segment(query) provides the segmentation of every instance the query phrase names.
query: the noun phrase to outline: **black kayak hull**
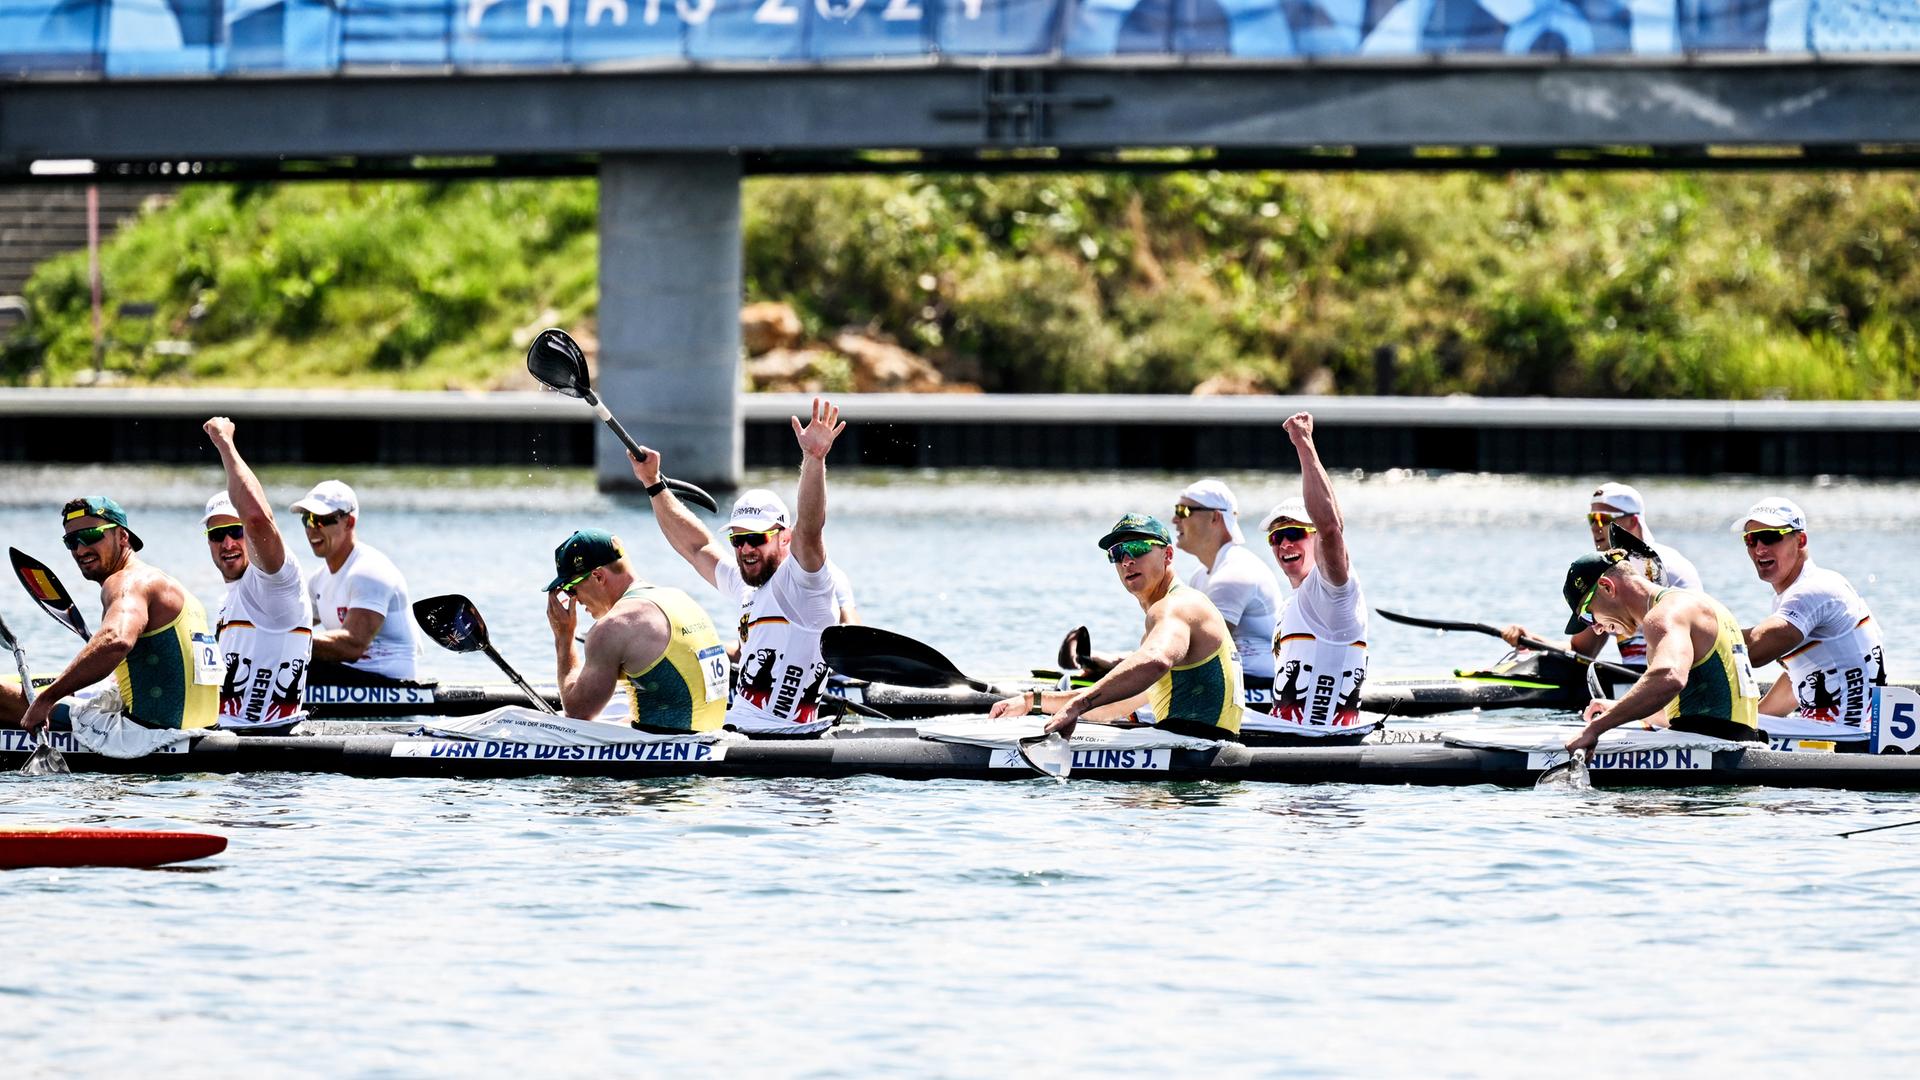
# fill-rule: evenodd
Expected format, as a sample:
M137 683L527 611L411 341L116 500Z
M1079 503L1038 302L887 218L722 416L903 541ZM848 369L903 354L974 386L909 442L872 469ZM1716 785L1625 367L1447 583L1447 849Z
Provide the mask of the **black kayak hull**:
M702 776L840 778L869 775L905 779L1033 780L1031 771L1009 765L1006 751L906 737L897 731L881 735L846 734L819 740L727 743L721 760L705 760L699 747L542 747L411 739L389 734L330 736L244 737L223 733L197 737L186 751L122 760L68 749L66 758L75 772L165 775L270 772L327 773L369 778L468 778L589 777L636 780ZM1524 752L1461 748L1434 741L1318 748L1261 748L1232 744L1206 750L1097 750L1098 760L1075 767L1074 780L1527 787L1541 772ZM1685 768L1665 756L1643 756L1640 766L1592 770L1593 782L1600 787L1754 786L1872 791L1920 791L1920 757L1855 755L1735 749L1689 752ZM0 767L16 768L28 754L12 740L0 752Z

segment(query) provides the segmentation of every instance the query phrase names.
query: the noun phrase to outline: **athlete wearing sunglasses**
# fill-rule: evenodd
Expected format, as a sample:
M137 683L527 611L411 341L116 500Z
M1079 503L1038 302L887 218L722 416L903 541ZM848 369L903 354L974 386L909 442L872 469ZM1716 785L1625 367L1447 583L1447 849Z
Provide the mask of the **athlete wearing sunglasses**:
M1053 714L1044 729L1070 737L1078 721L1123 721L1146 709L1154 726L1179 734L1212 739L1235 739L1242 724L1241 680L1233 638L1221 614L1203 592L1180 583L1173 572L1172 538L1164 524L1147 514L1127 514L1097 542L1122 584L1145 612L1145 634L1138 649L1122 658L1091 687L1076 691L1033 691L996 702L990 713L996 717L1020 717L1035 712Z
M632 460L635 477L651 500L655 521L674 550L719 591L739 617L742 640L739 669L725 725L754 737L815 737L834 722L818 714L819 697L828 673L820 654L820 632L837 621L835 583L824 539L826 516L826 457L845 426L832 402L815 398L808 422L793 417L791 424L801 456L797 514L791 514L781 497L766 488L744 492L733 505L724 540L718 538L661 482L661 455L645 446Z
M1328 474L1318 455L1311 414L1299 413L1284 424L1301 466L1303 496L1282 501L1261 522L1271 552L1294 590L1281 615L1273 646L1275 657L1271 715L1250 714L1246 731L1269 733L1272 741L1311 740L1324 745L1326 734L1337 731L1344 742L1356 740L1378 724L1360 717L1359 702L1368 664L1366 603L1345 542L1343 518Z
M301 517L308 545L324 564L310 575L306 590L312 604L315 628L309 682L313 685L392 685L415 680L417 646L406 579L388 556L358 537L361 506L353 489L338 479L320 482L292 507Z
M1753 664L1762 665L1778 661L1785 669L1761 700L1762 726L1768 717L1787 716L1833 728L1833 738L1859 742L1871 736L1872 687L1886 685L1882 631L1867 605L1844 575L1816 565L1810 557L1806 515L1791 499L1773 497L1760 500L1732 523L1760 580L1773 587L1772 614L1744 632Z
M1592 491L1585 520L1595 551L1610 549L1609 528L1616 526L1647 545L1658 558L1658 583L1678 588L1702 589L1700 576L1693 563L1674 547L1656 540L1647 521L1645 500L1635 486L1607 481ZM1616 643L1623 666L1644 668L1646 647L1644 637L1636 632L1617 639L1587 625L1572 634L1565 647L1584 656L1596 657L1610 640ZM1535 634L1517 623L1503 627L1502 638L1516 649L1522 636L1557 643L1555 634Z
M221 458L228 485L206 501L202 523L210 555L228 587L214 620L224 667L219 709L221 727L257 732L282 729L302 718L313 636L312 606L296 561L288 551L263 488L237 448L233 420L213 416L202 427Z
M0 685L0 720L35 730L56 719L68 722L85 712L90 723L179 729L208 727L215 723L221 674L216 645L200 603L181 583L138 557L144 542L131 528L125 510L112 498L92 496L70 500L61 509L62 537L83 577L100 585L103 612L96 630L63 672L28 705L18 689ZM65 700L90 689L90 695L71 701Z

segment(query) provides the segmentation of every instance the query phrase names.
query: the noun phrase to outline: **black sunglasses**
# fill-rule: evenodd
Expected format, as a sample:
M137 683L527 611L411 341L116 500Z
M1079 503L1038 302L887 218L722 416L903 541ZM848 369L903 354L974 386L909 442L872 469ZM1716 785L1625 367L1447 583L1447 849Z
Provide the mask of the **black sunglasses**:
M1764 529L1748 531L1743 534L1743 539L1747 547L1751 548L1757 545L1765 545L1770 546L1779 542L1786 537L1798 531L1790 528Z
M309 528L321 528L328 527L338 524L348 516L345 511L334 512L325 516L317 516L310 512L303 511L302 516L303 523Z
M209 542L219 543L229 539L238 540L243 538L245 534L244 525L236 523L227 525L210 527L205 530Z

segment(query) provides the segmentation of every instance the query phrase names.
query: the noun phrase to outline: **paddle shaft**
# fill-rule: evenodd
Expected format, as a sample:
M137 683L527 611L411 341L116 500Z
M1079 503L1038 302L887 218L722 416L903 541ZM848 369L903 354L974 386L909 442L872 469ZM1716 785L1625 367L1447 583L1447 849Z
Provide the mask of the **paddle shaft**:
M1920 819L1893 824L1843 832L1837 835L1842 838L1861 834L1905 827L1920 824Z
M69 771L63 755L52 746L50 724L39 729L38 746L19 771L24 774L38 775L44 772L64 773ZM23 648L4 621L0 618L0 640L11 652L20 675L22 692L25 703L30 706L36 700L30 673Z
M1581 663L1617 676L1637 680L1642 673L1618 664L1597 660L1527 635L1521 635L1518 644L1528 649ZM1437 630L1481 633L1505 640L1501 630L1488 624L1423 618L1390 611L1385 609L1376 609L1381 616L1391 621L1418 627Z
M581 388L582 398L625 446L631 456L637 460L643 458L644 453L641 447L620 422L590 389ZM677 495L710 511L718 511L718 503L711 495L697 485L663 476L662 481Z
M522 691L537 708L551 715L557 715L558 711L541 695L488 643L481 643L481 649Z
M20 676L23 696L29 706L34 700L34 691L31 677L23 649L2 618L0 618L0 638L5 646L11 652Z

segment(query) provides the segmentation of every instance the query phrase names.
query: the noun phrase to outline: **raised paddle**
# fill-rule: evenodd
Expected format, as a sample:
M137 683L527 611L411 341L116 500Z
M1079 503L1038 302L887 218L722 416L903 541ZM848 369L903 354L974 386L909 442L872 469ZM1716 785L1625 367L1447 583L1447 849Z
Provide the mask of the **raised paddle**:
M53 746L48 724L39 730L38 745L19 770L21 774L34 776L67 773L70 769L62 753ZM0 617L0 645L11 651L21 679L21 687L25 702L31 705L35 698L31 677L23 649L4 620Z
M830 669L842 675L867 681L925 689L938 689L963 686L978 692L1006 696L990 684L967 677L946 657L930 646L904 635L876 627L858 624L829 626L823 630L821 640L822 658Z
M641 447L592 391L585 355L576 342L563 330L551 328L539 333L529 347L527 358L528 372L549 389L584 400L637 460L642 456ZM681 498L711 511L718 511L718 503L708 492L694 484L662 476L662 481Z
M90 633L72 598L51 569L44 564L16 548L9 547L9 555L16 576L29 595L49 614L83 640L89 639Z
M423 599L414 603L413 610L417 622L437 644L456 653L482 652L516 684L536 707L549 714L557 714L557 710L540 694L491 646L484 620L474 604L467 598L457 593Z
M1519 640L1520 645L1528 649L1576 662L1630 680L1637 680L1642 673L1620 665L1594 659L1529 636L1522 636ZM1502 636L1501 630L1489 624L1424 618L1376 608L1377 613L1390 621L1434 630L1480 633L1498 638Z

